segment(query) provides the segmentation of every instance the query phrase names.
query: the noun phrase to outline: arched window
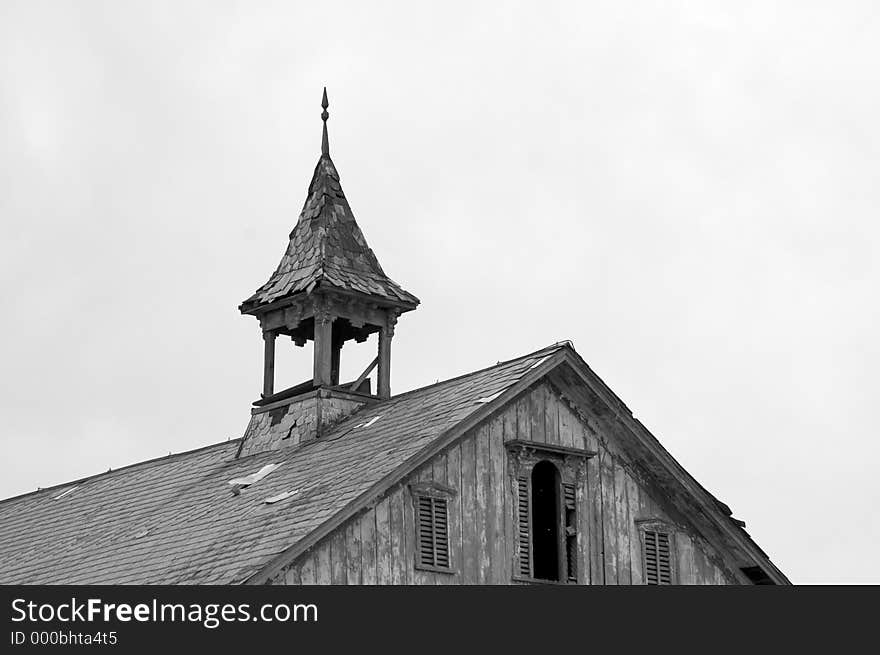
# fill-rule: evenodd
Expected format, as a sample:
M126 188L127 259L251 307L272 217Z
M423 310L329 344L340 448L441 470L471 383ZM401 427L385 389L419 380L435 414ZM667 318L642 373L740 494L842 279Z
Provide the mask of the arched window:
M582 567L585 560L583 537L579 542L578 534L580 493L579 486L587 459L595 454L584 450L521 440L511 440L505 444L509 454L514 516L514 539L513 576L515 580L575 583L586 581Z
M560 507L559 494L560 482L558 468L551 461L543 460L534 465L531 476L533 569L535 578L558 581L560 577L560 550L559 543Z

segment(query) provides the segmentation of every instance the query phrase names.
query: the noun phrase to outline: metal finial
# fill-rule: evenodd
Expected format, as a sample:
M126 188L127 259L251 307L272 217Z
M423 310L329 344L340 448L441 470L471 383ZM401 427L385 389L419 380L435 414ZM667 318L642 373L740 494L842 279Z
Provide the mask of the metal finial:
M322 106L323 110L321 116L323 123L322 146L322 155L326 155L329 156L329 143L327 127L327 122L329 115L327 109L329 105L326 88L325 86L323 91Z

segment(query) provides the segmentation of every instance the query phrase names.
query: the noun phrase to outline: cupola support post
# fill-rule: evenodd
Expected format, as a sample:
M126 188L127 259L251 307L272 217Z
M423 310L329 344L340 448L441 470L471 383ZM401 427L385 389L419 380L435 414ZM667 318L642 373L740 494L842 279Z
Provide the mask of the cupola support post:
M389 312L387 316L386 324L382 326L379 332L378 357L377 392L380 398L386 399L391 397L390 375L391 371L391 345L397 320L397 314Z
M333 322L335 317L328 311L322 309L317 311L314 318L314 373L313 380L315 386L329 386L333 385L332 378L333 342Z
M271 396L274 392L275 345L277 335L275 331L268 330L263 332L264 344L264 365L263 388L262 396L265 398Z

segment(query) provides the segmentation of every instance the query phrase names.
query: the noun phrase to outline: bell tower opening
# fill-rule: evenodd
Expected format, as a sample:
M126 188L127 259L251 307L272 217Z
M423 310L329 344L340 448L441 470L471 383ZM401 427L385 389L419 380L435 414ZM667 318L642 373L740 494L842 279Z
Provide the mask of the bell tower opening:
M390 398L391 343L400 310L394 307L372 307L356 299L331 290L326 292L314 291L299 302L291 303L282 308L259 315L264 342L264 359L262 401L293 391L344 386L346 390L373 395L368 377L375 369L377 376L376 395L381 398ZM282 344L288 337L295 346L305 347L309 341L313 343L313 378L305 383L280 391L275 390L275 352L280 336ZM346 342L364 343L373 332L378 334L377 356L355 380L342 381L340 377L342 350Z

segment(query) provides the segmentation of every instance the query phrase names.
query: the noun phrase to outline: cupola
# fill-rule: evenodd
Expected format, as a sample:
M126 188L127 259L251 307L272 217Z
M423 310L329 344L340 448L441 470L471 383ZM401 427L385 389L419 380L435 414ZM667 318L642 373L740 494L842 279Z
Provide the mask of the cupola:
M280 263L267 282L239 306L240 311L258 318L264 342L263 389L256 406L264 406L317 390L332 390L383 399L391 396L391 343L399 316L416 308L420 301L387 276L366 241L342 189L338 172L330 156L327 123L329 117L326 87L322 99L323 127L321 153L309 186L306 200ZM312 379L291 388L275 391L275 361L276 343L289 337L293 345L303 347L312 342L314 350ZM378 355L357 380L341 386L339 377L341 350L348 341L363 342L373 333L378 333ZM377 388L374 393L367 378L377 368Z

